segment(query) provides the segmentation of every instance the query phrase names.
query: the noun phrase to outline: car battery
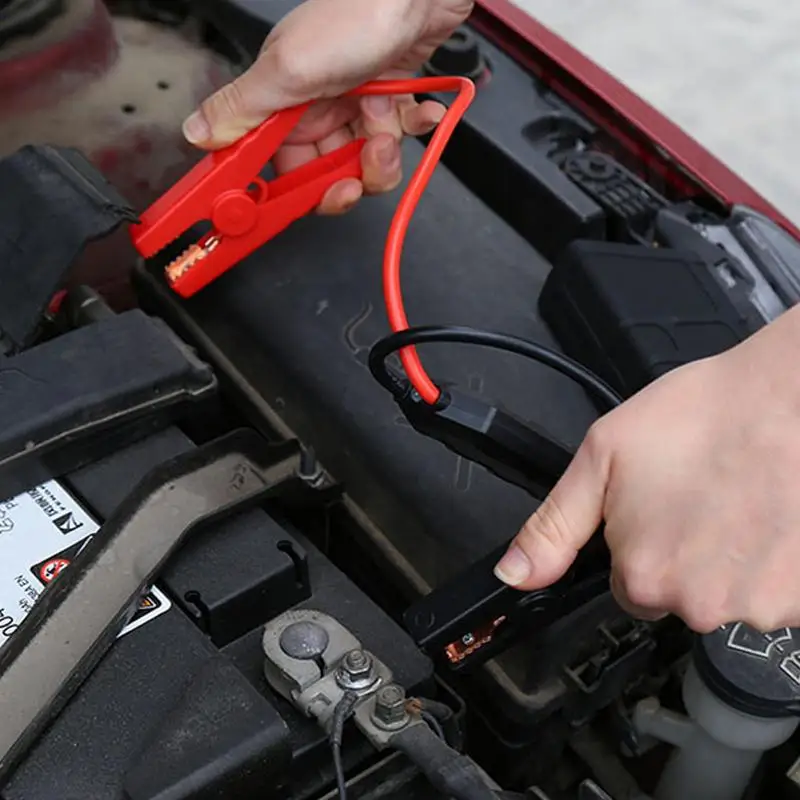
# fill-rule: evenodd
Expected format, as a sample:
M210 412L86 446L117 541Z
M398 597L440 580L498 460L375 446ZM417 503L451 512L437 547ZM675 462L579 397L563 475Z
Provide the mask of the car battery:
M0 791L3 800L50 800L55 797L103 800L245 796L251 791L268 798L286 790L294 799L311 796L331 782L333 765L325 732L270 689L265 678L261 636L264 624L289 608L309 608L326 613L348 628L368 649L393 667L396 679L414 693L431 689L432 668L407 635L306 539L259 507L199 530L174 557L114 645ZM195 446L183 432L172 426L92 464L6 500L0 512L0 642L8 641L32 602L56 579L132 488L150 469ZM344 762L350 770L375 757L366 739L354 737L344 747Z

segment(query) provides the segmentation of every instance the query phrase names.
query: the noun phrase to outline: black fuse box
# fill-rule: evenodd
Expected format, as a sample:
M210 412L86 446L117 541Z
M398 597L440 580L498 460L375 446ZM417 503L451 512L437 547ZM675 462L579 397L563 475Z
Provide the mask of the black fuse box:
M567 354L599 375L625 396L631 395L667 372L686 363L718 354L741 342L750 333L746 320L737 310L702 260L687 251L597 241L576 241L567 248L548 276L539 299L539 310Z
M162 574L155 593L163 608L124 633L0 792L1 800L203 800L207 798L287 795L299 800L324 791L333 779L333 767L326 735L319 727L270 690L263 675L262 625L291 607L314 608L337 619L394 670L397 679L413 693L429 690L433 668L407 635L309 542L261 509L244 512L196 532ZM58 481L90 515L101 522L144 475L161 462L195 446L180 430L169 428ZM352 737L343 750L347 770L374 760L374 750L363 737Z

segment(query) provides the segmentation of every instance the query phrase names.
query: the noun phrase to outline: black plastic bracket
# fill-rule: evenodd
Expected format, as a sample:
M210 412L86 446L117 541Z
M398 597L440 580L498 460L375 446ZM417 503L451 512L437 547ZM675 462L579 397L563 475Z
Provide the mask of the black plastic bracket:
M70 332L10 358L0 357L0 499L8 498L43 481L75 469L170 423L188 404L198 402L216 393L217 381L210 367L204 363L160 321L137 310L105 319Z

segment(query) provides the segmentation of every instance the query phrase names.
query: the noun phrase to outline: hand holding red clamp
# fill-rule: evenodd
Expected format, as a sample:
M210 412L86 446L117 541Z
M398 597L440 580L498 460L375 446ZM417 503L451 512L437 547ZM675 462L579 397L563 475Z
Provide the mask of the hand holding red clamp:
M346 178L361 178L361 153L366 140L358 140L270 181L265 181L258 176L297 125L310 103L278 112L234 144L208 155L141 215L139 224L132 226L131 233L134 245L143 257L152 257L198 222L209 221L213 230L167 268L167 277L173 289L184 298L192 296L291 224L315 209L331 186ZM437 134L448 128L441 149L474 95L474 88L469 80L457 78L421 78L396 81L378 81L362 85L349 94L357 96L408 94L414 92L459 91L460 96L440 125ZM439 156L433 144L426 155L431 154L434 168Z
M141 215L139 223L130 227L133 244L142 256L149 259L201 221L211 222L212 230L166 268L166 279L181 297L191 297L293 223L316 209L331 186L346 178L361 178L361 154L365 141L360 139L268 182L259 176L311 104L306 104L278 112L233 145L211 153ZM469 79L457 77L432 77L366 83L348 94L354 96L447 92L459 93L438 126L399 203L387 239L384 261L384 289L390 324L395 332L408 328L400 286L400 266L403 240L412 215L449 139L475 95L475 86ZM426 402L435 402L440 392L425 372L412 347L400 351L409 378Z
M131 231L134 245L143 257L153 256L199 221L210 221L213 230L166 268L166 276L173 289L184 298L192 296L295 221L315 208L332 185L342 179L361 176L361 154L365 141L358 140L270 182L260 179L259 174L297 124L307 109L306 105L280 111L233 145L209 154L145 212Z

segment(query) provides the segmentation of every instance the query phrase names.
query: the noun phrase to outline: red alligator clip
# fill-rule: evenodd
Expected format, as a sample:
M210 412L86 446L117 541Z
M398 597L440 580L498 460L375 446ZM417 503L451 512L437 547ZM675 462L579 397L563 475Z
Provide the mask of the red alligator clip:
M209 284L291 224L317 207L330 187L344 178L361 178L361 153L365 140L357 140L271 181L264 181L259 174L297 124L310 104L306 104L278 112L233 145L208 155L140 216L140 222L131 227L131 238L136 249L144 258L151 258L198 222L209 221L213 229L168 266L165 271L168 282L179 295L188 298Z

